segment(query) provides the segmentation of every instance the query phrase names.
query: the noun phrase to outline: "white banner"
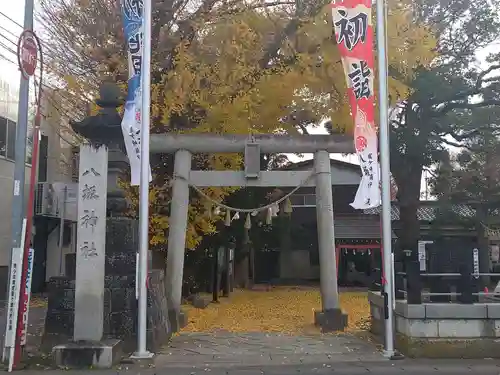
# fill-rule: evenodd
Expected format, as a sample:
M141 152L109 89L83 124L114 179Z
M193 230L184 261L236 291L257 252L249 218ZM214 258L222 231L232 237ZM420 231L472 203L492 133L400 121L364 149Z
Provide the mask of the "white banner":
M362 177L354 200L351 206L356 209L366 209L378 207L381 204L379 184L380 180L380 169L378 161L378 140L376 130L372 124L368 123L364 112L358 109L356 116L355 127L355 145L359 159L362 172Z
M479 255L479 250L476 248L474 248L473 251L473 272L472 274L475 279L479 279L480 270Z
M140 261L140 257L138 251L136 254L136 272L135 276L136 276L135 290L136 300L140 299L139 298L139 282L136 281L139 280L140 274L140 266L139 268Z
M8 296L7 317L7 321L4 346L7 348L14 348L15 344L17 324L20 292L20 286L22 274L23 252L23 248L13 248L12 254L10 278L10 282L9 284L10 288Z

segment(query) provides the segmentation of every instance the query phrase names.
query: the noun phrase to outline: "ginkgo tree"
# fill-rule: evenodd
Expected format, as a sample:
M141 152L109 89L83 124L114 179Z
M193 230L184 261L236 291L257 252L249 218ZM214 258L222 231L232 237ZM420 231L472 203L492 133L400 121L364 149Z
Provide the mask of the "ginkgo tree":
M352 132L352 122L345 89L345 79L337 48L332 37L331 10L324 0L298 2L282 0L277 2L236 0L229 2L221 0L192 1L188 0L160 1L153 1L152 78L152 132L235 133L242 134L299 133L329 117L337 131ZM53 74L67 84L67 90L84 95L95 94L101 80L112 79L126 84L127 65L119 6L116 0L42 0L39 18L46 31L45 42L50 52L47 60ZM428 64L434 57L435 41L428 27L414 25L410 8L395 0L391 0L392 5L388 24L389 58L393 72L390 81L391 99L396 100L407 95L408 87L404 82L411 77L418 66ZM150 193L150 240L153 245L163 246L167 241L170 192L168 183L172 172L172 155L157 155L152 158L154 179ZM193 196L190 202L186 247L194 250L204 235L215 231L214 223L217 219L208 214L211 207L201 197ZM241 155L196 155L194 161L198 168L221 169L237 169L241 167ZM222 201L234 188L208 188L204 191L215 201ZM136 190L128 188L133 203L137 204Z

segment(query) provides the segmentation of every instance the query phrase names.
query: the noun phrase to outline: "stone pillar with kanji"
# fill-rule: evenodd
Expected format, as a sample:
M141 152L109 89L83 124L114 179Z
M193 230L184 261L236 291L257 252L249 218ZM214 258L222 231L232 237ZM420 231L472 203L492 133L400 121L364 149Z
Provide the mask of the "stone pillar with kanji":
M90 144L84 144L80 146L77 232L75 292L74 342L84 341L97 342L101 341L103 334L104 300L105 256L106 224L107 177L108 161L108 150L106 145L97 146Z

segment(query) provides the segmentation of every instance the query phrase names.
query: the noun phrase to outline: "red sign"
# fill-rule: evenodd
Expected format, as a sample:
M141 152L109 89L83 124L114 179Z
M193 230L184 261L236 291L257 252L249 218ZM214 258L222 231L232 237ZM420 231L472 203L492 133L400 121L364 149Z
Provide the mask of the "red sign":
M359 159L362 172L362 179L358 188L354 201L351 206L356 209L366 209L380 206L380 193L378 187L380 181L378 159L378 151L377 128L375 122L374 99L374 57L373 30L371 18L371 6L372 0L333 0L331 4L335 40L340 53L346 77L349 101L354 122L354 144Z
M31 30L25 30L21 35L18 44L18 59L19 67L21 71L24 78L27 79L31 76L34 75L37 65L38 45L37 40L34 34Z

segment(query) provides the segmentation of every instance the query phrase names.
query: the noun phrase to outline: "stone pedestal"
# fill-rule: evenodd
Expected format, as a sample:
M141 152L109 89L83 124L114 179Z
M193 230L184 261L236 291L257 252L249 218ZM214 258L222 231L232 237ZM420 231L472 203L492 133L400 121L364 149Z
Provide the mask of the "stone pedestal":
M343 331L348 323L348 315L340 309L332 309L328 310L316 312L314 317L315 325L321 327L322 332L326 333L328 332Z
M122 353L128 354L136 350L137 338L137 303L135 295L135 277L136 253L138 238L138 224L137 220L126 218L108 218L106 224L106 255L104 289L104 301L103 334L104 340L111 339L118 339L122 341L121 347ZM50 350L55 346L67 343L73 336L75 281L68 278L59 277L50 279L48 291L48 305L43 342L43 349ZM149 273L148 304L148 323L147 342L148 350L155 352L169 340L171 333L171 329L167 314L167 305L164 284L164 273L160 270L154 270ZM89 343L83 343L82 349L89 350ZM65 350L74 350L74 346L70 345ZM64 358L56 355L55 359Z
M110 368L115 364L119 362L123 354L122 349L122 344L121 340L113 339L109 339L98 342L87 342L83 341L78 343L72 342L71 343L58 345L53 348L53 353L54 361L58 366L66 368L86 368L90 367L98 369L106 369Z

